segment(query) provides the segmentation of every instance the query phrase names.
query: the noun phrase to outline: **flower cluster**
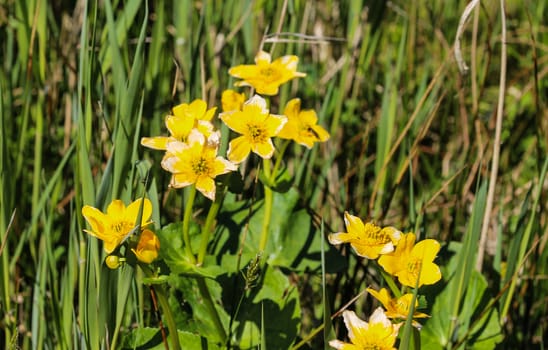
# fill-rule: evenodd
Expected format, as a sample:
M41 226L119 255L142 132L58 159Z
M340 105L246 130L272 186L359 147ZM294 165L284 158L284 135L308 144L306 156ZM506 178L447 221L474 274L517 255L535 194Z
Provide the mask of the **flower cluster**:
M358 256L373 260L377 260L378 264L390 275L396 278L404 288L418 288L424 285L432 285L441 279L440 267L433 262L440 249L440 244L434 239L424 239L416 244L416 235L411 232L405 234L393 227L381 227L369 222L364 224L360 218L345 212L344 217L347 232L334 233L328 236L329 243L336 245L348 242ZM385 287L377 291L368 287L367 291L381 303L386 310L385 312L380 308L372 315L369 324L357 318L354 313L344 315L346 324L352 344L343 343L337 340L330 342L331 346L338 349L370 348L381 349L392 349L402 320L408 319L411 310L420 306L416 299L413 306L414 294L409 293L393 298ZM414 318L424 318L430 316L420 312L414 311L412 315L412 324L418 328L422 327ZM394 324L390 323L387 319L392 319ZM375 328L370 324L375 323Z
M146 228L151 223L150 218L152 214L152 206L150 200L145 198L136 200L127 206L120 200L114 200L109 204L105 213L94 207L86 205L82 208L82 214L91 227L91 230L83 230L92 236L96 237L103 241L103 248L108 255L105 261L108 267L114 269L120 266L125 259L113 254L124 242L129 241L130 249L138 260L148 264L157 258L160 245L158 238L150 229ZM138 237L135 245L131 238Z

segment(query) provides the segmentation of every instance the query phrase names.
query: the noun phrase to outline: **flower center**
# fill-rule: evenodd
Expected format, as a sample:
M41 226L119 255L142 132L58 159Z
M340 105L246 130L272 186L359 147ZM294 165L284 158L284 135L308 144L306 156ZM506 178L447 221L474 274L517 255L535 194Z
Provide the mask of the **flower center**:
M205 175L209 174L210 170L209 163L206 158L201 157L197 159L196 159L192 165L192 168L195 174L199 175Z
M408 273L415 277L415 280L418 279L419 273L421 268L422 262L420 259L412 259L407 262L407 269Z
M135 223L131 223L127 221L117 221L111 225L111 230L120 236L124 236L130 232L133 228Z
M278 70L275 69L269 66L270 67L267 67L260 69L260 75L264 77L265 80L270 81L274 81L278 79L280 75Z
M367 343L369 344L365 344L365 346L361 349L366 350L381 350L381 347L377 344Z
M262 127L258 125L248 125L248 132L251 139L253 143L261 143L265 142L268 137L267 136L266 130Z
M373 245L389 243L391 239L390 235L386 233L386 231L381 230L381 228L371 224L367 223L365 226L365 238L366 244Z

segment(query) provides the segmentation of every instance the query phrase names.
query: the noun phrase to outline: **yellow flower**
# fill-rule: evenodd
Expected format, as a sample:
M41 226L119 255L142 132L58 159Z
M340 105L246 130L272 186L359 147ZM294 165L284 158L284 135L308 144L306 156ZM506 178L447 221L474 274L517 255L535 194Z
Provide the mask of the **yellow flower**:
M361 219L346 212L345 211L344 216L345 225L348 232L343 232L331 234L328 237L329 242L334 245L344 243L350 243L352 247L358 255L370 259L377 259L380 255L390 253L394 250L394 246L398 243L401 235L400 231L392 227L381 228L371 223L364 224Z
M106 214L95 208L87 205L82 208L82 214L91 227L91 230L83 230L87 233L104 241L104 250L109 254L113 252L121 243L134 229L137 221L142 199L138 199L126 207L124 203L120 200L115 200L111 202L107 208ZM145 198L143 204L143 208L141 222L141 226L143 227L151 223L150 219L152 212L152 206L150 201Z
M329 140L329 133L322 127L317 124L317 116L314 110L300 110L300 98L296 98L289 101L285 107L284 114L288 119L288 121L277 136L286 139L291 139L298 143L307 147L311 149L315 142L323 142Z
M236 91L229 89L223 91L221 99L222 107L223 111L225 112L237 110L241 110L245 100L245 93L237 93Z
M415 245L416 237L414 233L408 233L403 235L394 252L390 254L384 255L378 261L385 271L394 276L398 277L399 282L404 285L411 287L434 284L441 279L440 267L433 263L433 262L440 248L440 244L436 240L430 239L426 239L421 241Z
M173 114L166 117L165 124L171 136L145 137L141 139L141 145L158 150L166 150L168 142L177 141L185 142L193 129L197 129L207 137L213 132L213 126L211 122L217 107L207 110L207 103L200 99L196 99L190 104L183 103L176 106L171 110Z
M257 93L265 95L277 95L279 86L294 78L307 76L305 74L297 71L298 57L294 55L287 55L279 58L271 62L271 55L261 50L255 57L255 65L240 65L233 67L229 70L229 74L235 77L243 80L235 83L236 86L251 86L256 89Z
M236 165L217 155L218 143L214 142L207 142L202 134L197 132L190 134L188 142L184 143L179 141L171 142L167 145L167 151L161 163L162 167L173 174L170 186L176 188L180 188L195 184L196 188L205 196L214 201L216 188L214 178L220 175L236 170Z
M240 163L244 161L251 151L266 159L271 158L275 150L271 138L277 135L287 120L285 116L270 114L267 108L265 99L257 95L255 95L243 105L242 111L234 111L221 113L219 117L229 128L242 135L229 142L228 159L233 162Z
M394 346L401 324L392 324L383 311L379 306L372 314L368 323L362 320L352 311L347 310L342 313L351 343L346 343L339 340L333 340L329 342L330 346L336 349L343 350L364 350L368 349L385 350L395 350Z
M149 264L157 258L160 247L160 243L158 238L150 229L145 229L141 234L139 241L137 245L136 249L131 249L136 256L139 261Z
M370 288L367 288L367 291L374 297L379 300L386 310L386 317L393 319L400 319L404 320L407 319L409 313L409 309L413 299L413 294L409 293L402 296L398 298L391 298L391 297L387 289L381 288L378 292ZM420 312L414 311L413 318L425 318L430 316ZM419 323L413 320L413 325L418 328L421 327ZM419 307L418 300L415 303L415 308Z

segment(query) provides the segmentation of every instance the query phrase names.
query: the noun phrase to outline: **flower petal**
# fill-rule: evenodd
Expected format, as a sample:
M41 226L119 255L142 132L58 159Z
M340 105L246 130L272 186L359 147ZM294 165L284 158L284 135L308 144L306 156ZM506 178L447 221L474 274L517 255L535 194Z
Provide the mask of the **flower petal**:
M241 136L232 140L229 144L229 148L227 154L229 160L237 164L243 162L248 156L251 150L251 146L245 137Z
M275 149L271 139L267 139L267 141L266 142L258 143L250 146L254 153L255 153L262 157L264 159L269 159L273 156Z

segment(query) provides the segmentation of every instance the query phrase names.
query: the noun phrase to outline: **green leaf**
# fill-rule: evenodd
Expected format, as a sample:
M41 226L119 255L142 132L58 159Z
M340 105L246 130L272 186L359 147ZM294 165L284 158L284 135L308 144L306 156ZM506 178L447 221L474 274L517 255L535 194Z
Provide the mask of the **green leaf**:
M444 349L460 344L456 349L475 349L479 350L494 349L497 343L502 340L501 328L498 319L498 311L490 302L493 298L489 291L487 282L484 276L473 268L470 274L466 291L460 300L453 300L452 284L457 283L456 279L450 279L440 292L435 297L431 312L432 317L428 319L421 332L422 344L424 349ZM464 248L460 242L450 242L448 250L453 256L447 265L441 267L443 276L451 276L458 267L459 252ZM451 326L451 320L447 311L457 302L463 306L458 316L456 329L450 338L446 336Z
M254 349L261 344L267 344L270 349L288 349L295 339L299 330L301 312L298 291L289 281L287 277L277 268L266 265L262 278L261 284L254 288L245 297L235 321L231 341L241 349ZM223 281L223 301L225 305L236 306L232 302L234 296L240 296L244 293L243 285L239 284L234 288L234 279L228 278ZM261 339L261 333L265 335Z
M266 258L269 264L289 269L294 271L319 270L321 266L321 243L324 238L314 223L313 218L307 210L298 208L297 203L300 195L294 188L285 193L274 193L272 218L270 225L270 234L266 249ZM215 245L215 255L222 256L228 253L236 254L240 243L239 238L245 233L245 239L243 253L247 256L252 256L257 252L260 239L263 216L263 202L258 200L250 210L248 201L234 201L228 196L219 215L217 241ZM332 245L327 245L325 251L327 273L337 272L345 268L345 261Z
M190 261L184 253L182 235L182 223L175 223L166 226L157 232L160 242L160 257L169 268L171 273L189 276L199 276L213 279L220 274L224 272L222 268L213 263L208 265L209 260L206 260L203 266L198 266ZM199 236L199 226L191 224L190 230L191 240L194 247L198 246Z
M165 348L162 337L160 328L151 328L147 327L145 328L140 328L134 329L125 336L122 349L151 350L164 350ZM215 350L221 348L216 344L211 342L204 337L194 333L178 330L179 343L184 344L184 349L202 349ZM166 338L169 345L170 343L170 335Z

